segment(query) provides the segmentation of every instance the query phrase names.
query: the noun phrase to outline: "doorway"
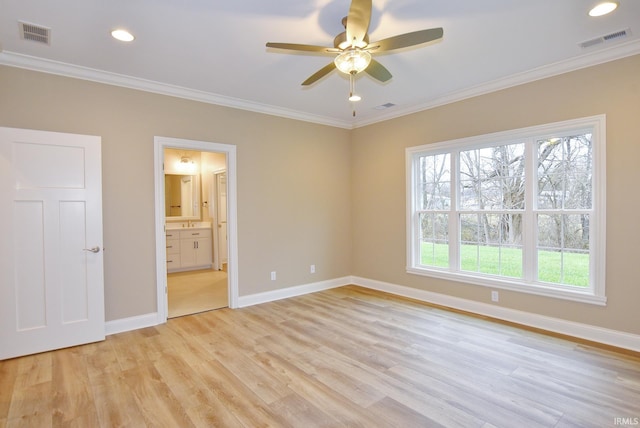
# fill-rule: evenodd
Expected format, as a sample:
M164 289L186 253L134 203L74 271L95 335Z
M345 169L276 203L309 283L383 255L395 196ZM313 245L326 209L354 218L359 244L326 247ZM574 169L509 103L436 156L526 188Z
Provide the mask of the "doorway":
M167 242L167 283L168 319L226 307L228 303L226 219L227 219L226 188L226 180L219 179L226 176L226 157L225 153L188 150L180 148L164 148L165 197L165 222Z
M158 318L163 323L168 318L200 312L218 307L237 307L238 292L237 281L237 254L235 146L215 143L160 137L155 137L156 242L158 304ZM201 184L191 205L198 208L192 213L175 217L167 215L165 185L165 173L173 167L165 162L166 152L172 153L184 162L191 163L197 174L193 173L194 183ZM223 174L225 178L225 199L224 216L226 220L227 240L222 245L226 251L226 263L216 263L215 257L221 258L214 244L219 235L217 231L220 203L213 197L219 187L218 181L214 181L215 174ZM214 157L223 158L223 163L212 166Z

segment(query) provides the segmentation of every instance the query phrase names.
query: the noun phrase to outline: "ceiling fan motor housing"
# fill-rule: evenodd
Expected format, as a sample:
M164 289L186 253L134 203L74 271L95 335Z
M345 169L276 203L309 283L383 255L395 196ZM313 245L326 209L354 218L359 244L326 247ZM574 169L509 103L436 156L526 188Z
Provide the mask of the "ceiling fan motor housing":
M334 47L342 50L347 48L351 46L351 42L347 40L346 31L337 35L334 39ZM356 47L365 48L369 43L369 35L366 33L362 41L362 42L356 44Z

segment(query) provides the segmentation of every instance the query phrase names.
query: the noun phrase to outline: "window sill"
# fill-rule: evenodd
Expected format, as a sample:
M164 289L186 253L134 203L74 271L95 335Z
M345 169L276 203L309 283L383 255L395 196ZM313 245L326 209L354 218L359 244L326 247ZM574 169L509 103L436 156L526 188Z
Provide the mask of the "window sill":
M509 281L492 277L479 277L462 273L455 273L442 270L407 267L406 272L411 274L436 278L476 285L513 291L517 292L554 298L602 306L606 306L606 296L600 296L592 294L589 292L576 291L544 286L544 285L519 282L515 279Z

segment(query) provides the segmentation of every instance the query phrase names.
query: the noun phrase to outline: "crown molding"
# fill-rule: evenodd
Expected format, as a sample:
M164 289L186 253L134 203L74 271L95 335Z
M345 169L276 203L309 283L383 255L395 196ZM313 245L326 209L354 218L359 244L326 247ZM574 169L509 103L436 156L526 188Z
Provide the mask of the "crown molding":
M350 122L337 120L323 116L310 114L298 111L255 102L158 82L95 69L70 64L8 51L0 51L0 65L4 65L84 80L154 93L206 103L287 118L347 129L352 129L354 125Z
M585 54L509 76L458 91L445 94L428 102L396 110L370 120L356 121L353 127L357 128L419 112L452 103L516 86L593 66L635 55L640 53L640 38L629 42L619 43L608 49Z
M0 65L5 65L117 86L233 108L346 129L354 129L419 112L452 103L531 82L635 55L640 53L640 38L626 42L618 43L610 48L585 54L544 66L443 95L427 102L395 110L367 120L345 121L255 102L157 82L41 58L30 56L8 51L0 51Z

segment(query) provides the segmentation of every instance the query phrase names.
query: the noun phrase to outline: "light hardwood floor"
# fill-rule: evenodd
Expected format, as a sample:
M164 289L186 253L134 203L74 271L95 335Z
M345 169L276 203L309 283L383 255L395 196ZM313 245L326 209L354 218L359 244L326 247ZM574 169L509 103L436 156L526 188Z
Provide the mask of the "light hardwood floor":
M110 336L103 342L0 362L0 427L28 426L129 427L342 427L545 427L616 427L640 417L640 358L596 348L441 309L354 286L349 286L236 310L224 309L170 320L164 325Z
M171 273L167 275L168 299L168 318L172 318L217 309L223 308L228 306L228 281L227 272L210 269L190 271Z

